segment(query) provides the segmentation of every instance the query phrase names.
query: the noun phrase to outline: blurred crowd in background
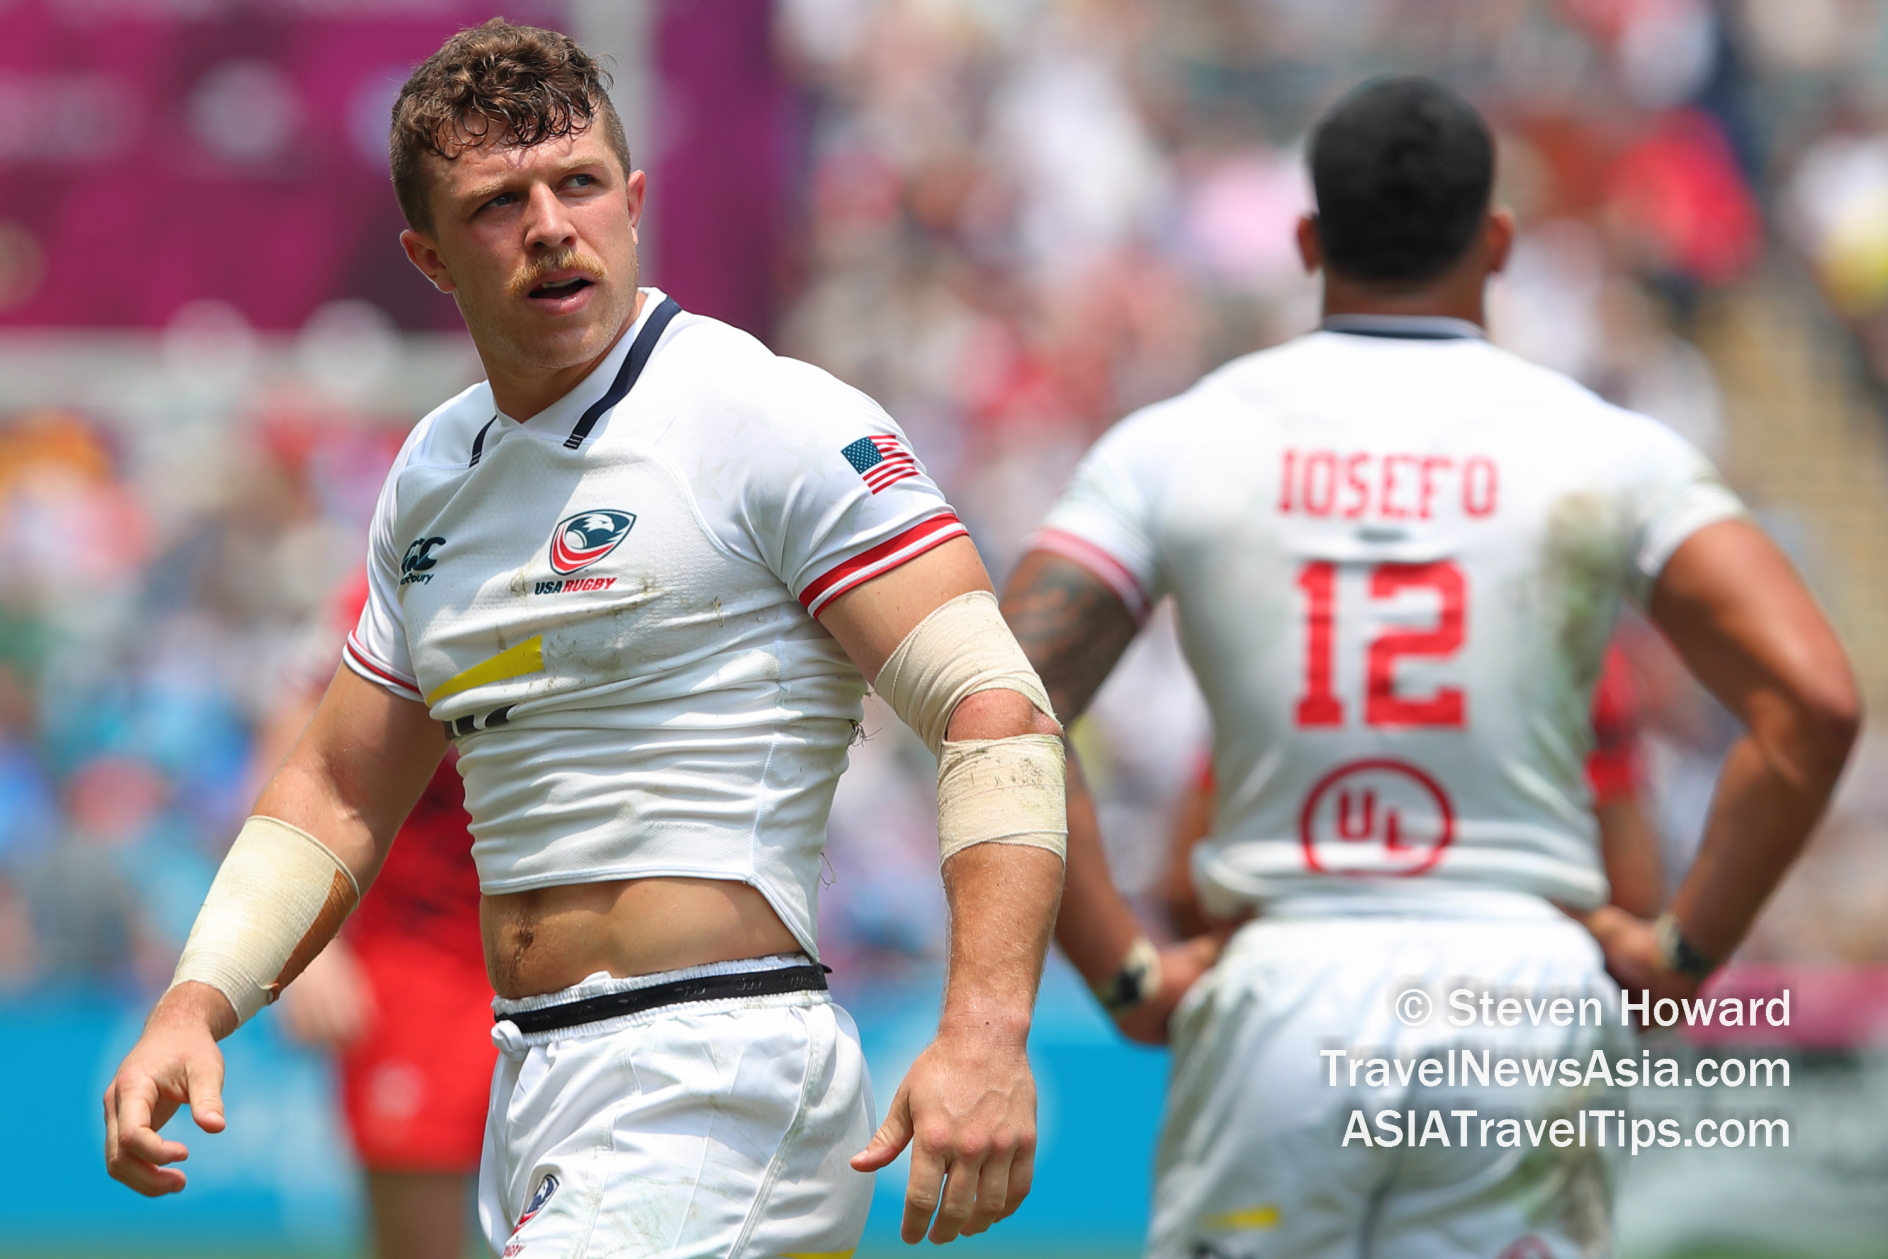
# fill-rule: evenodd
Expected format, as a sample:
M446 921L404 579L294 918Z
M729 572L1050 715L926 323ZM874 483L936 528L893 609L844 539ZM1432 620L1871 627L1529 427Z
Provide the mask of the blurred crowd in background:
M1127 411L1185 388L1206 369L1314 326L1317 288L1297 263L1292 226L1309 201L1302 146L1317 112L1368 73L1415 69L1444 76L1486 110L1501 135L1500 191L1523 229L1492 314L1495 340L1671 425L1722 463L1832 603L1863 597L1814 509L1738 479L1753 462L1726 324L1741 303L1788 311L1876 424L1888 389L1888 5L1851 0L785 0L771 14L789 209L770 276L774 326L752 330L872 393L896 416L973 531L1000 582L1086 445ZM342 296L264 315L215 298L174 301L148 334L63 337L31 326L49 280L44 229L0 214L0 482L0 989L21 992L86 986L137 995L161 987L256 782L249 748L299 631L361 557L366 515L403 432L426 408L477 377L476 363L377 217ZM849 983L889 982L934 965L942 937L928 756L876 707L835 809L821 929L830 960ZM1122 882L1153 904L1178 796L1196 779L1210 734L1168 625L1157 619L1078 734ZM1766 960L1856 964L1888 961L1888 930L1866 906L1888 878L1878 806L1853 789L1797 882L1827 898L1805 913L1787 892L1749 949ZM1645 788L1674 877L1688 856L1731 725L1639 620L1621 627L1643 705ZM0 67L0 181L84 160L41 153L43 103L25 72ZM239 167L266 136L198 129ZM368 121L385 105L388 55L373 54ZM255 76L217 89L270 100Z

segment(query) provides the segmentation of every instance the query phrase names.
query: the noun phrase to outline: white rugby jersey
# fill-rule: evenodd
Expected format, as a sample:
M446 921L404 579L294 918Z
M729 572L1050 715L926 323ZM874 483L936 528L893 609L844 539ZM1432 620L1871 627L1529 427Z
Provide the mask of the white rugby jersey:
M1461 884L1523 891L1586 908L1608 895L1582 764L1591 742L1590 698L1623 595L1643 604L1668 556L1695 530L1743 511L1704 458L1668 429L1487 343L1473 325L1449 319L1348 317L1280 347L1234 360L1182 395L1127 417L1092 449L1032 545L1071 557L1111 584L1137 616L1166 593L1176 598L1183 646L1214 716L1217 809L1213 835L1196 850L1193 870L1204 902L1220 913L1297 892Z
M428 707L457 739L482 890L494 894L542 886L657 875L743 880L760 890L811 954L821 845L832 795L860 714L865 680L814 616L830 599L966 531L914 457L902 432L872 400L811 365L775 356L754 338L648 291L636 325L575 390L523 424L497 413L488 384L475 385L428 416L411 433L386 480L371 531L369 600L345 652L354 671Z

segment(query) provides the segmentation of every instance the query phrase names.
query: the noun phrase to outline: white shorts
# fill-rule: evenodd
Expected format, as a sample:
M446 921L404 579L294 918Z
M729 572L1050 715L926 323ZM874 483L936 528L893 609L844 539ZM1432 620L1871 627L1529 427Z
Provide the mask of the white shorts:
M870 1087L855 1024L824 990L678 1004L561 1030L525 1034L504 1020L493 1031L501 1052L494 1075L479 1183L479 1220L494 1255L530 1259L730 1259L788 1254L847 1254L858 1245L871 1200L873 1177L851 1170L847 1160L868 1143L875 1125ZM499 1016L696 976L807 964L797 956L703 966L626 980L596 974L571 989L524 1000L494 1002Z
M1300 899L1274 907L1239 931L1216 967L1190 992L1174 1017L1172 1080L1160 1146L1148 1254L1159 1259L1566 1259L1609 1254L1612 1145L1499 1147L1481 1120L1556 1118L1608 1105L1602 1088L1481 1084L1462 1071L1427 1088L1410 1065L1459 1051L1561 1058L1632 1052L1630 1035L1618 1025L1619 1001L1595 941L1577 924L1538 898L1502 893L1473 893L1448 905L1362 905L1363 898ZM1534 996L1596 997L1604 1025L1570 1026L1452 1027L1446 994L1459 988ZM1419 1145L1343 1142L1359 1111L1373 1137L1385 1135L1375 1119L1382 1111L1415 1112ZM1415 1027L1396 1017L1396 998L1411 988L1424 988L1434 1003L1427 1021ZM1349 1063L1360 1055L1406 1064L1371 1085L1368 1066L1352 1076ZM1447 1142L1426 1131L1429 1111L1440 1111ZM1321 1057L1339 1048L1350 1058Z

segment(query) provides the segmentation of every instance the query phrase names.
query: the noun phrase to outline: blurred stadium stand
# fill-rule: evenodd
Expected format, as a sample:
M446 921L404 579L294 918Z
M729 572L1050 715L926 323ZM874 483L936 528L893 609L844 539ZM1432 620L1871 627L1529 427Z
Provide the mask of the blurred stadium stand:
M478 373L453 311L402 262L378 138L399 77L453 28L497 13L569 27L612 56L632 146L652 172L647 268L686 306L729 319L871 391L901 419L1001 574L1087 442L1127 410L1181 388L1212 365L1310 326L1316 289L1298 273L1287 233L1306 197L1298 146L1317 110L1368 72L1415 69L1446 75L1487 109L1503 136L1502 195L1523 221L1522 245L1496 299L1496 339L1669 423L1712 453L1804 569L1846 636L1874 705L1888 705L1888 3L1875 0L645 0L4 0L0 44L0 1029L0 1068L25 1097L13 1126L30 1200L0 1234L0 1256L351 1254L359 1209L322 1062L282 1045L267 1021L231 1042L231 1132L194 1143L191 1192L153 1205L107 1182L98 1161L97 1094L169 967L249 793L248 742L296 624L358 556L366 511L404 428ZM1888 1254L1888 912L1888 746L1870 732L1836 810L1739 960L1819 1013L1793 1044L1794 1085L1735 1104L1797 1116L1790 1151L1638 1156L1621 1203L1621 1252L1638 1259L1732 1250L1816 1259ZM924 751L876 707L834 811L822 935L887 1097L934 1012L942 922ZM1035 1036L1045 1092L1042 1174L1029 1206L965 1255L1135 1254L1165 1059L1117 1042L1058 968ZM1169 814L1207 734L1168 626L1152 633L1079 731L1124 883L1151 898ZM1674 874L1687 861L1728 725L1641 622L1625 628L1645 696L1651 792ZM893 1254L899 1166L883 1176L865 1254Z

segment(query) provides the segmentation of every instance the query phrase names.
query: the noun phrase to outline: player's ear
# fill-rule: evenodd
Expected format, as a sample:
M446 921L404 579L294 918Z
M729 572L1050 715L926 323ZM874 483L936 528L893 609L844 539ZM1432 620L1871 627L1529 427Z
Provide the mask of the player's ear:
M1487 270L1490 275L1500 274L1505 270L1511 254L1516 232L1516 225L1512 211L1499 207L1491 210L1484 225L1485 249L1488 262Z
M400 235L400 242L408 258L439 292L449 294L457 288L434 242L428 236L408 227Z
M646 173L640 169L632 169L627 176L625 183L625 194L629 219L632 229L639 225L646 195Z
M1307 274L1315 274L1323 265L1321 240L1319 236L1316 215L1308 213L1300 216L1296 230L1297 248Z

